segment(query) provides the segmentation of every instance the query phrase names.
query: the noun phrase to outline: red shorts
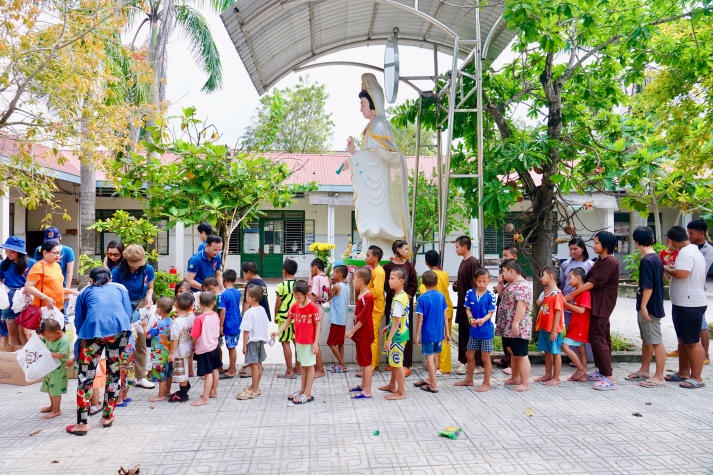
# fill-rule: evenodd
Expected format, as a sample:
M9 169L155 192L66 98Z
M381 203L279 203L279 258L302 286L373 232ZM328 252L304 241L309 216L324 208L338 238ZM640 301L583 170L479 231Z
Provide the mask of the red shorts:
M346 326L344 325L330 324L329 334L327 340L327 345L334 346L339 346L344 345L345 341L345 332Z
M356 359L358 366L363 367L372 366L372 360L371 341L364 339L365 340L357 339L359 340L354 340L356 352Z

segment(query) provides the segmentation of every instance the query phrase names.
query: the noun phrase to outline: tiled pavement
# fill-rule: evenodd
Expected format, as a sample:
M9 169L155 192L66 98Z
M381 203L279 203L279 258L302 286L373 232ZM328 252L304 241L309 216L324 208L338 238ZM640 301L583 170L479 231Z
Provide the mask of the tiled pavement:
M21 387L0 384L0 473L107 474L138 465L145 474L242 473L618 473L713 473L713 420L711 366L706 366L703 373L710 386L699 390L682 389L673 384L661 389L646 389L624 381L625 375L639 367L635 363L615 364L619 390L601 393L593 390L585 383L565 383L553 389L534 382L531 392L514 393L500 384L488 393L476 394L471 389L452 387L455 377L441 377L438 394L429 394L411 386L425 371L418 369L408 380L406 401L385 401L380 393L372 400L350 400L346 390L359 382L353 365L347 374L330 374L314 384L315 402L302 406L290 406L285 395L299 387L299 380L276 379L280 364L267 364L262 385L263 395L252 401L238 401L234 397L250 380L238 379L220 381L218 400L196 409L187 404L147 403L156 390L131 389L132 401L127 408L118 408L113 428L101 429L97 415L91 418L92 428L85 438L64 433L65 426L74 423L74 380L62 402L63 415L50 421L40 420L39 408L46 404L46 395L39 392L39 384ZM631 301L620 302L612 322L613 329L624 333L632 331L627 309ZM456 424L464 430L456 441L440 437L437 431ZM269 361L280 361L278 346L271 348ZM375 378L375 387L383 383L388 374L380 371ZM192 397L197 395L202 384L196 377ZM676 360L669 357L667 368L676 370ZM534 375L542 374L543 366L533 366ZM502 382L504 375L497 369L495 377ZM663 328L670 341L671 327Z

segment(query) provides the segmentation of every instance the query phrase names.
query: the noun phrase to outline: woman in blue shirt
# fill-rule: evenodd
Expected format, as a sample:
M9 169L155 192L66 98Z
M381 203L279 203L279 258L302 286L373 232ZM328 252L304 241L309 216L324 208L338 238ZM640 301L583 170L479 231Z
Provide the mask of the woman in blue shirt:
M86 435L89 428L88 421L94 376L103 351L106 350L106 381L104 403L102 417L102 427L110 427L113 423L113 413L117 402L120 379L119 361L127 346L130 335L130 324L131 306L127 290L121 285L110 282L111 278L108 270L102 267L98 267L91 270L89 275L90 283L77 297L74 322L77 334L74 353L78 365L77 408L77 424L68 426L66 432L80 436Z
M6 257L0 264L0 283L4 284L9 290L8 295L11 304L15 292L25 286L26 278L30 268L37 262L33 259L28 257L25 247L25 240L16 236L11 236L0 247L5 250ZM9 337L9 345L20 345L18 327L15 321L18 315L9 308L2 311L2 318L0 321L0 337Z

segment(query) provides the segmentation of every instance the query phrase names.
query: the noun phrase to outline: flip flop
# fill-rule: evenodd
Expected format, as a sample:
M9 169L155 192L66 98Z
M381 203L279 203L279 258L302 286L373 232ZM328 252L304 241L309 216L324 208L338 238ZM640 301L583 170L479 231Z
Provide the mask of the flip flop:
M102 410L102 408L94 406L91 406L89 411L89 415L92 416L97 414L101 412Z
M107 423L104 423L102 419L102 427L104 428L108 428L112 426L114 421L114 418L112 417L111 421Z
M292 401L293 404L298 405L305 404L314 401L314 396L309 397L308 399L304 394L300 394L299 397L294 398Z
M125 401L119 404L116 404L115 407L125 407L129 404L127 403L129 402Z
M420 386L421 390L432 393L437 393L440 391L432 389L428 383L425 383L427 384Z
M351 395L351 399L372 399L372 396L367 396L365 395L361 392L359 392L359 393Z
M666 384L657 382L650 379L646 379L646 380L640 382L639 385L642 387L649 388L653 388L666 387Z
M701 382L698 381L692 378L689 378L679 383L681 384L678 385L683 388L690 389L696 389L705 387L705 383Z
M236 378L235 377L235 375L229 375L224 372L219 374L219 380L223 380Z
M639 373L632 373L628 375L625 378L626 381L647 380L649 377L643 375Z
M348 368L341 368L337 366L333 366L331 372L336 373L344 373L348 372Z
M66 427L66 432L77 436L86 436L88 431L75 431L73 430L76 425L77 424L73 424Z
M289 395L288 396L288 400L293 401L294 399L295 398L300 396L302 394L298 391L297 391L295 392L294 392Z
M428 381L422 379L417 381L414 384L415 387L423 387L424 385L428 385Z
M362 387L361 389L360 385L357 385L349 390L349 392L362 392Z
M670 375L665 375L664 379L669 382L682 382L687 380L683 378L679 375L679 373L678 372L675 372Z
M291 379L295 379L298 377L294 374L290 375L284 374L278 374L277 377L279 379L288 379L293 380Z
M123 401L128 403L131 402L132 402L132 398L124 398L124 400Z

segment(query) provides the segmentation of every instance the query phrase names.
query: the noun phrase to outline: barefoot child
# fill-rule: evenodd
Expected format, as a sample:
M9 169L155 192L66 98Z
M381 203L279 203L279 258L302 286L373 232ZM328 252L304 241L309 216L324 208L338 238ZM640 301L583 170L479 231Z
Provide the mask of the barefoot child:
M483 354L484 373L483 383L475 391L484 392L490 389L490 378L492 371L492 365L490 359L490 354L493 349L494 327L492 319L495 309L496 296L487 289L490 279L489 271L481 268L476 271L474 279L475 287L467 291L464 303L470 326L468 346L466 354L467 358L467 366L466 377L462 381L455 383L455 386L474 386L473 376L475 368L475 354L479 349Z
M354 317L354 327L344 336L355 341L356 359L362 374L362 384L350 389L352 399L371 399L372 395L371 388L373 372L371 346L374 339L373 320L374 299L368 288L371 277L371 270L366 267L361 267L354 272L353 279L354 288L357 296Z
M307 282L300 280L295 282L293 294L295 301L287 315L287 319L275 334L270 335L274 338L284 331L290 323L294 324L297 359L302 368L301 389L289 395L287 399L296 404L303 404L314 401L314 397L311 392L315 374L315 366L319 349L318 335L321 329L321 312L317 305L309 299L310 288Z
M538 350L543 351L545 359L545 374L534 381L541 382L548 386L554 386L560 384L561 357L562 337L562 332L564 328L564 299L558 285L559 270L554 267L545 267L540 280L545 288L543 301L537 317L535 330L538 331Z
M39 334L54 358L60 361L60 366L45 376L40 391L49 393L50 405L42 408L40 412L45 414L42 419L50 419L61 415L61 395L67 393L68 380L67 369L64 363L68 360L70 353L69 339L62 331L60 324L55 319L43 319L38 330Z
M590 291L586 290L575 297L572 303L565 302L565 309L571 311L572 315L569 326L566 329L566 334L563 340L562 349L569 358L575 365L578 370L567 380L572 381L587 382L587 361L585 345L588 341L591 305L591 300ZM570 286L576 289L584 285L584 281L586 274L584 268L573 268L569 273L569 280ZM572 347L577 348L576 352Z
M320 320L324 315L323 304L329 299L329 280L324 271L325 265L321 258L314 258L310 265L310 276L308 283L310 290L308 297L312 302L316 304L320 312ZM319 378L326 375L322 360L321 350L318 349L316 357L315 374L315 378ZM320 336L318 332L316 337L318 342Z
M237 272L232 269L227 269L222 274L224 290L219 297L218 307L221 321L221 335L225 338L225 343L229 356L229 368L219 377L222 379L231 378L237 376L237 369L236 365L237 359L237 347L240 335L241 315L241 293L235 286L237 279Z
M409 308L409 296L404 290L405 274L401 268L394 268L390 274L388 283L394 294L390 311L390 320L388 326L384 330L385 338L384 347L388 355L388 363L392 368L390 382L385 386L381 386L378 390L390 392L384 398L388 400L406 399L405 388L405 378L403 362L405 344L409 339L409 328L408 324Z
M193 344L190 335L194 323L195 317L193 312L195 300L191 291L177 294L175 314L171 327L171 348L169 360L172 364L172 381L179 383L179 390L169 397L169 402L185 402L189 400L188 392L191 386L189 381L190 367L192 362L193 348Z
M222 367L219 350L220 318L214 310L216 297L214 293L209 291L200 292L199 300L200 306L200 315L196 316L190 335L194 345L195 357L197 364L197 376L204 376L204 385L203 392L199 400L193 402L191 406L201 406L209 403L209 398L216 398L219 378L219 371Z
M295 275L298 269L298 265L296 261L288 258L283 263L282 271L283 281L278 285L276 290L275 311L275 321L278 327L282 326L287 319L287 314L294 302L294 297L293 292L295 281ZM291 322L280 335L279 340L282 346L286 369L285 373L278 374L277 378L284 379L296 379L295 373L300 373L301 371L299 364L293 365L293 355L291 344L295 346L295 354L296 352L296 345L294 342L294 327Z
M327 344L337 360L337 364L333 365L332 372L337 373L341 373L349 370L344 361L344 346L347 314L350 298L348 285L345 281L348 275L348 270L346 266L341 265L335 267L332 274L333 284L329 294L330 308L330 326Z
M251 372L251 386L246 387L241 393L237 395L237 399L242 400L253 399L260 395L260 381L263 370L262 362L266 359L266 354L264 346L268 339L268 335L267 328L269 324L269 319L264 309L259 304L260 300L263 295L263 289L257 286L252 286L247 289L245 298L248 307L245 313L241 323L240 329L243 333L243 355L245 355L245 364L250 366Z
M413 384L426 392L437 393L436 371L443 340L450 341L448 330L448 318L446 301L442 293L435 289L438 284L438 276L433 270L425 271L422 277L422 282L425 287L426 291L419 296L416 311L417 319L414 343L422 348L422 353L425 357L429 376L427 381L420 380Z
M146 329L147 324L146 321L142 321L142 325L146 333L147 338L152 339L151 358L151 364L149 372L150 381L159 383L159 388L157 396L149 398L149 402L155 402L164 400L169 397L170 389L172 383L171 378L171 366L169 361L170 349L170 331L172 322L171 313L173 309L173 300L169 297L164 296L158 299L156 306L156 313L159 319L151 329Z

